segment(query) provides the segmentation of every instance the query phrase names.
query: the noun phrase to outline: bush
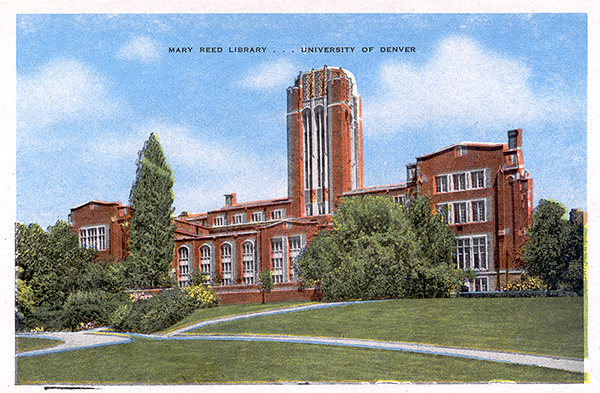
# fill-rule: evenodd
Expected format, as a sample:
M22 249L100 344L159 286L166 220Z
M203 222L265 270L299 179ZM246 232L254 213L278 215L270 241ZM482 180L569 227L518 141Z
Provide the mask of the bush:
M147 333L158 332L178 322L198 308L205 308L218 306L219 300L212 288L204 285L199 285L183 289L175 288L145 299L139 296L131 295L129 299L113 311L110 321L114 330Z
M196 303L198 308L211 308L219 305L219 299L214 290L210 287L201 283L200 285L193 285L184 289L184 292L189 296L193 298Z
M520 281L514 281L506 283L501 289L503 291L528 291L545 290L549 289L547 285L538 277L522 277Z

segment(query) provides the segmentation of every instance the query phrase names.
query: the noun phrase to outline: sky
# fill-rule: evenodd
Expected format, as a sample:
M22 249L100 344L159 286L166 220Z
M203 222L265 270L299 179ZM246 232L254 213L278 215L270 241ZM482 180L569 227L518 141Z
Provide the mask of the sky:
M287 197L286 91L300 72L327 66L348 69L355 77L362 104L365 187L406 181L406 166L420 156L461 141L507 143L507 130L522 128L525 167L534 181L534 201L551 198L569 207L587 209L586 179L587 161L587 15L571 14L125 14L17 15L17 126L16 139L17 221L25 224L36 222L45 227L67 218L71 208L92 200L128 202L139 150L152 132L158 136L174 175L175 213L212 211L224 205L224 194L235 192L239 202ZM303 53L302 47L338 47L355 49L333 53ZM267 48L264 52L230 53L229 47ZM414 52L381 52L381 47L415 47ZM169 48L192 47L191 53L169 53ZM222 52L200 52L201 48L220 48Z

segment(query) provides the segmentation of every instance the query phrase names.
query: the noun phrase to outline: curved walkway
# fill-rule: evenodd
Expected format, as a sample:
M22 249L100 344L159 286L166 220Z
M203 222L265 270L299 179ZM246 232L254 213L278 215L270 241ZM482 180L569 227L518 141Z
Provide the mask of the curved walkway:
M65 341L65 343L52 347L17 354L18 357L33 356L79 349L126 343L131 341L138 337L165 340L209 340L277 342L345 346L391 350L446 356L460 357L481 360L537 366L579 372L584 372L584 360L580 359L512 352L498 351L413 343L381 341L362 339L323 337L272 335L233 335L211 334L190 334L185 332L213 324L257 317L321 308L341 306L352 304L359 302L340 302L300 306L262 311L218 318L201 322L181 328L167 334L123 334L104 331L97 329L93 331L26 334L18 334L17 337L57 338Z

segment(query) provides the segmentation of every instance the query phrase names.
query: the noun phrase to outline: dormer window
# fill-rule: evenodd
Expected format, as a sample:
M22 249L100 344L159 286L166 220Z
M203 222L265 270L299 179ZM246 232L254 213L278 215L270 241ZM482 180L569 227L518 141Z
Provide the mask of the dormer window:
M222 216L215 217L214 224L214 226L225 226L226 224L226 218L224 215Z
M240 224L244 223L245 219L244 214L235 214L234 217L234 224Z
M458 146L456 149L456 156L460 157L461 156L467 155L467 146Z

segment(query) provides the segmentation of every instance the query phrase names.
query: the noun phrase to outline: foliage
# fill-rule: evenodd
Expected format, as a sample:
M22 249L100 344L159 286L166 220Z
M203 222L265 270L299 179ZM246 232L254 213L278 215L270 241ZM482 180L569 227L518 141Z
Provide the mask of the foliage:
M172 220L174 195L172 189L174 182L171 169L167 163L162 147L155 134L151 134L138 155L136 178L131 189L130 200L134 210L133 216L130 222L129 257L131 264L129 272L135 287L150 287L171 286L175 283L169 274L170 266L174 256L174 225Z
M206 284L208 280L208 276L204 275L200 269L194 269L192 273L192 278L191 282L192 286L197 285L204 285Z
M190 287L185 289L173 288L158 295L144 298L133 295L125 302L117 306L110 317L110 323L115 330L124 331L150 333L162 330L178 322L198 308L210 308L218 305L219 300L212 288L204 285Z
M273 277L272 271L265 269L260 272L259 277L260 284L262 296L262 303L265 304L265 293L270 293L274 286Z
M565 219L566 209L561 203L550 200L542 200L536 208L533 215L533 224L528 229L528 242L524 248L523 253L524 266L533 277L537 277L547 284L550 289L563 289L581 292L583 288L584 229L582 224Z
M268 293L273 289L274 285L273 279L273 275L271 271L267 269L261 271L259 275L259 279L261 287L261 290L267 293Z
M513 281L509 282L502 287L501 291L524 291L547 290L548 288L546 284L538 277L530 277L524 276L518 281Z
M385 197L368 196L344 199L333 218L333 229L319 232L311 241L298 263L301 277L305 281L322 285L324 300L364 299L410 297L445 297L462 285L463 272L457 269L453 259L455 240L453 233L439 215L433 215L431 201L426 197L416 197L406 208Z
M31 290L29 301L33 308L40 307L50 310L55 310L60 308L66 299L69 293L80 288L83 283L78 278L79 274L91 265L96 256L97 252L91 249L84 249L79 246L78 238L65 221L58 221L55 225L49 227L47 233L37 224L33 223L29 225L17 224L17 254L18 276L25 291Z
M70 294L65 303L60 314L61 323L62 327L72 330L76 330L86 326L87 323L91 323L96 326L107 326L110 322L109 317L121 302L121 294L115 294L97 290L91 291L78 291Z
M186 293L196 301L198 308L209 308L213 307L218 306L220 301L216 293L212 288L207 285L203 284L192 284L192 286L184 288L184 292Z

